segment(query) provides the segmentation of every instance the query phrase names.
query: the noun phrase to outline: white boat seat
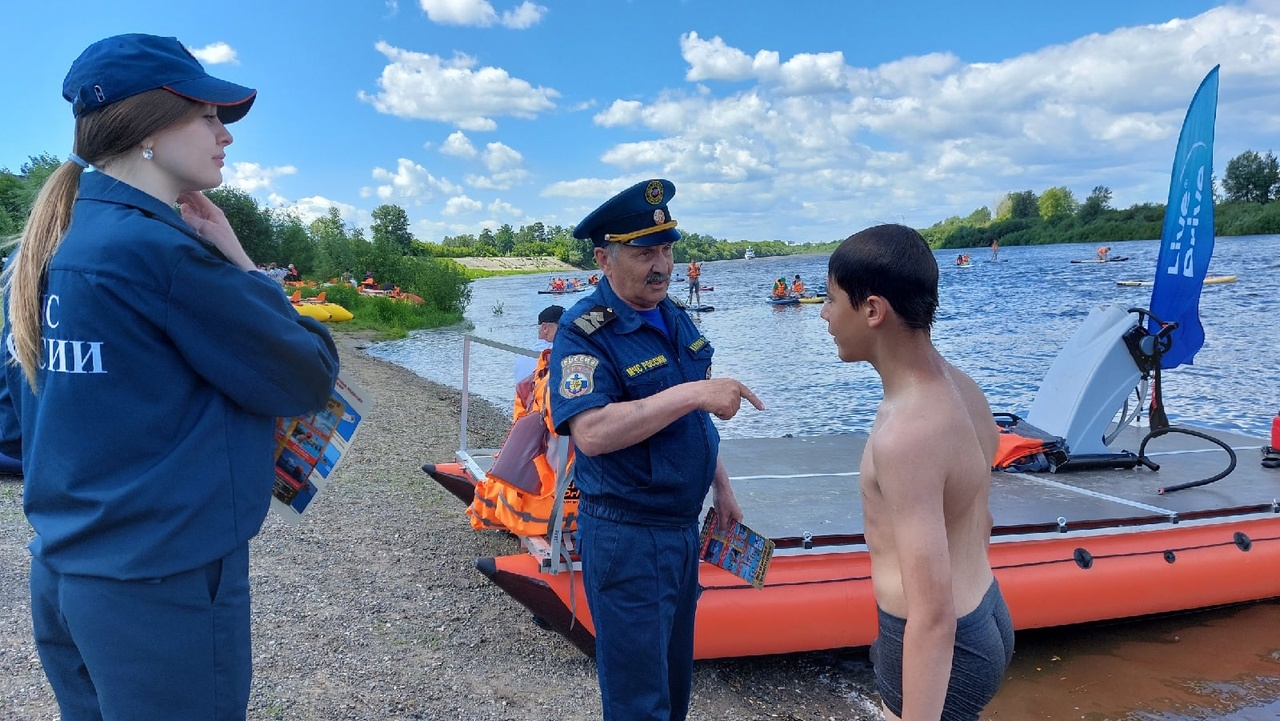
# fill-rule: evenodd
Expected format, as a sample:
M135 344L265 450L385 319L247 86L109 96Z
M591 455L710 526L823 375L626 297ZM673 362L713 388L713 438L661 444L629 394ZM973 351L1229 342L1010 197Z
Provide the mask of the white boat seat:
M1123 337L1140 322L1138 316L1116 305L1094 308L1055 359L1040 386L1026 417L1027 421L1037 427L1065 439L1071 456L1113 453L1104 441L1109 426L1123 408L1125 400L1138 384L1142 374Z

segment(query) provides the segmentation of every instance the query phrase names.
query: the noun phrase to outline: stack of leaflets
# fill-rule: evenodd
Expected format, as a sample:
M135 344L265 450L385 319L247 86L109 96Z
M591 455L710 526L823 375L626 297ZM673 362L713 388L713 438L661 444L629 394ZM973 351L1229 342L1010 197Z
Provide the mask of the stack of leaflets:
M722 534L717 530L716 511L713 506L706 514L700 536L700 558L726 570L745 580L759 590L763 587L775 546L774 542L739 522L733 522L727 533Z
M275 434L276 444L275 480L271 507L287 521L296 525L313 500L326 486L334 470L352 441L363 417L372 406L372 401L360 390L348 382L340 372L329 400L321 410L304 416L277 419Z

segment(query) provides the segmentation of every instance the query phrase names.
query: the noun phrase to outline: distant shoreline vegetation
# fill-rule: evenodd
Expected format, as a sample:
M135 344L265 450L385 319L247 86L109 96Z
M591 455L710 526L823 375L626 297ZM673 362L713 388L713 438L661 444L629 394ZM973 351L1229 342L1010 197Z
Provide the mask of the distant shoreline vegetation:
M535 223L515 228L507 224L475 234L442 237L438 242L419 240L410 231L407 213L394 203L375 207L367 238L364 229L346 224L333 206L324 217L307 223L289 211L263 207L244 191L223 187L206 193L224 211L250 257L260 263L295 264L305 279L320 281L373 274L379 285L395 286L424 298L424 305L406 307L400 303L382 308L385 299L349 298L365 310L357 313L357 324L396 337L418 328L438 327L460 322L470 297L470 282L476 278L536 271L468 269L452 258L542 256L555 258L585 272L595 269L591 241L572 238L573 228ZM1111 208L1111 189L1097 185L1083 202L1078 202L1069 188L1058 186L1039 193L1028 190L1007 193L993 212L984 206L964 217L953 216L920 231L933 249L986 248L994 241L1003 246L1124 241L1160 238L1166 206L1149 202L1122 209ZM1280 164L1270 150L1263 154L1250 150L1229 161L1222 181L1214 180L1215 236L1280 234ZM831 252L840 242L790 244L782 240L726 240L683 230L682 240L673 247L676 262L741 259L750 248L756 258ZM62 160L46 153L29 159L16 173L0 168L0 238L18 236L41 186Z

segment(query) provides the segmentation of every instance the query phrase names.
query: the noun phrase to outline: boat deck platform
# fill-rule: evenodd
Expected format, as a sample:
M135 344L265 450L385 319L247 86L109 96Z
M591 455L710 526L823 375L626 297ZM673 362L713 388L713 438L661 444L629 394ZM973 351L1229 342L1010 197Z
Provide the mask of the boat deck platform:
M1230 460L1224 448L1187 434L1169 433L1150 440L1144 455L1160 466L1157 472L1143 466L1036 473L993 472L990 504L995 522L994 537L1063 530L1163 524L1280 510L1280 470L1261 467L1262 439L1201 429L1191 429L1214 436L1230 446L1237 455L1236 467L1224 478L1209 484L1162 494L1160 489L1212 477L1228 468ZM862 543L862 507L858 488L859 462L866 440L866 434L844 434L828 436L724 440L720 450L747 525L778 542L779 550L803 545L806 533L814 546ZM1110 446L1136 453L1147 428L1127 428Z

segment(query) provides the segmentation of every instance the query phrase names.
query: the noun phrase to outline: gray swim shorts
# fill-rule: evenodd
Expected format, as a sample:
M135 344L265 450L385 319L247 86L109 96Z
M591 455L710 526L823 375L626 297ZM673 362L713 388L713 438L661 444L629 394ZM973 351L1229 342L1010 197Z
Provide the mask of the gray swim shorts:
M951 674L942 715L942 721L977 721L982 710L995 695L1014 653L1014 635L1011 617L997 584L994 580L976 609L958 620ZM878 609L879 635L870 650L878 691L885 706L898 717L902 714L902 669L903 641L907 621Z

